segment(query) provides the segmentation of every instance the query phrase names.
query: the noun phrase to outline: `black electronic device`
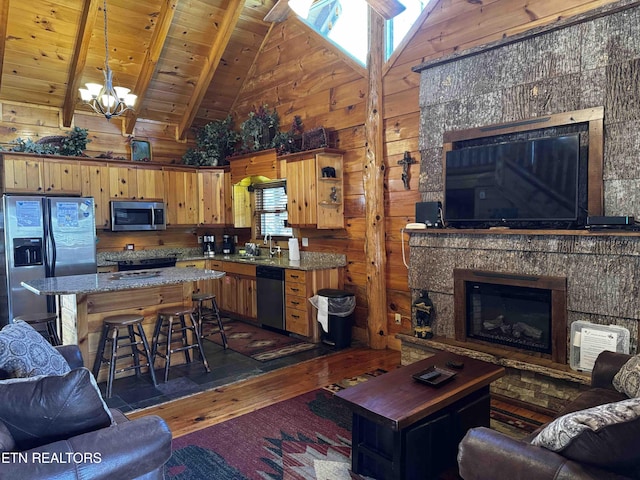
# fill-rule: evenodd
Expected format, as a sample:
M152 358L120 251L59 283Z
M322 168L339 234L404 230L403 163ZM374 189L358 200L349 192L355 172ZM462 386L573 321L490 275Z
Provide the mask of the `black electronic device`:
M457 373L453 371L442 368L434 365L411 376L417 381L431 386L438 386L452 379Z
M605 228L609 227L613 228L618 227L630 226L635 224L634 216L588 216L587 219L587 227L596 227Z
M428 227L441 227L441 202L437 201L432 202L417 202L415 205L415 209L416 223L424 223Z
M508 227L517 228L574 228L584 226L587 214L586 177L586 164L588 152L581 145L579 133L550 137L543 137L520 141L473 145L464 144L446 153L444 219L448 226L466 228Z

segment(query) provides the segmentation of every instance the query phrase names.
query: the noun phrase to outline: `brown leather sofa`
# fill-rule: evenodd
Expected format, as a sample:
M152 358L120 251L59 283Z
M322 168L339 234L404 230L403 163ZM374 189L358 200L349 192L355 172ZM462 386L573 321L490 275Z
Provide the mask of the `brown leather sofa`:
M130 421L119 411L110 409L115 424L43 445L24 451L3 453L0 468L0 479L54 479L129 480L133 479L150 480L164 478L164 465L171 456L171 432L166 424L160 417L151 415ZM65 358L72 369L83 367L83 361L79 349L75 346L56 347ZM71 458L78 458L82 454L99 461L79 462L67 461Z
M564 457L560 454L542 447L529 444L537 432L524 439L517 440L484 427L470 429L459 445L458 456L459 474L465 480L496 480L500 479L517 480L621 480L639 477L622 476L607 470L583 463L576 462ZM592 374L590 389L582 393L573 401L568 404L558 416L608 403L616 402L627 399L626 395L615 390L612 385L613 377L631 356L612 352L602 352L597 358ZM635 450L640 437L628 438L628 444ZM601 452L605 457L608 452Z

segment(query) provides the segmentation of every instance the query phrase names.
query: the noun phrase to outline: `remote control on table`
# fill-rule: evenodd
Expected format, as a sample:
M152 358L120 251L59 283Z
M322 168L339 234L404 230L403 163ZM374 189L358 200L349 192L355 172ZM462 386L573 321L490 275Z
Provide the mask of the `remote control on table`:
M420 375L420 379L427 381L432 380L440 376L441 374L440 372L433 370L435 371L433 371Z

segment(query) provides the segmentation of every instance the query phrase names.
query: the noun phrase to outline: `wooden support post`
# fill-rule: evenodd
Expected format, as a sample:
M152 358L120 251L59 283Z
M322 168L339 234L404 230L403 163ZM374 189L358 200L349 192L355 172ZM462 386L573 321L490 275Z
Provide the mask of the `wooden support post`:
M366 291L368 300L368 317L367 321L370 347L374 349L385 349L387 345L386 245L385 240L384 179L386 170L383 151L383 98L382 71L384 60L384 19L370 7L369 14L370 33L369 37L368 80L368 90L365 125L366 152L364 161L363 176L365 203L365 254L367 281Z

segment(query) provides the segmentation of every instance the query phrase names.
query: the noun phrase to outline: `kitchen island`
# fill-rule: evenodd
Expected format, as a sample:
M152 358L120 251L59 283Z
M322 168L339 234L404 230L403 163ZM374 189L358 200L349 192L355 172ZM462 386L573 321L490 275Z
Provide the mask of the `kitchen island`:
M85 366L92 368L104 319L108 316L134 312L144 316L143 327L150 342L158 311L161 308L179 305L191 306L191 296L197 287L195 282L218 279L224 276L224 272L198 268L180 268L172 267L152 270L114 273L102 273L37 279L21 283L25 288L37 295L53 295L58 297L58 307L62 333L63 344L77 344L82 352ZM98 382L106 378L106 367L99 373ZM123 360L123 366L129 360Z

